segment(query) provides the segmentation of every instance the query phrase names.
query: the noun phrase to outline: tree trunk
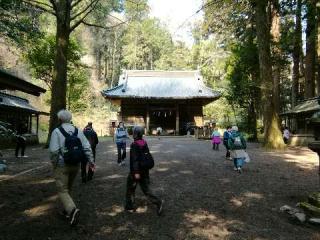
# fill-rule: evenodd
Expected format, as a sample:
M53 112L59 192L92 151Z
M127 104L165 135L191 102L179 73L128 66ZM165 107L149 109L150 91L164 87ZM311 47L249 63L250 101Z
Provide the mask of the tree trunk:
M251 141L257 141L257 115L255 106L255 102L253 100L249 102L248 109L248 123L247 121L248 126L248 130L251 135L252 133Z
M66 109L66 103L67 81L67 55L69 42L70 32L70 14L71 8L68 0L62 0L57 2L57 15L56 19L57 23L56 34L56 50L54 64L53 77L51 99L50 121L49 126L49 135L48 140L49 140L51 133L55 127L59 124L57 116L58 111L62 109Z
M315 69L316 47L316 0L310 0L306 2L307 8L307 16L306 39L306 47L305 68L305 98L310 98L314 97L315 93Z
M294 44L292 56L293 57L292 84L292 99L291 97L292 103L292 107L297 106L298 96L299 81L300 75L300 65L299 67L300 59L300 53L302 45L302 36L301 15L301 4L302 6L301 0L297 0L296 14L295 17L295 27L294 40Z
M274 98L272 97L273 91L272 63L271 59L270 42L270 26L268 23L267 9L269 1L265 0L257 0L253 1L255 9L255 13L257 33L257 37L259 56L259 62L260 76L262 95L262 101L264 121L264 143L266 147L276 149L284 147L284 144L281 131L279 125L279 117L276 111L275 107Z
M113 87L113 83L115 82L115 76L116 60L117 44L118 39L117 32L115 32L114 35L114 42L113 46L112 59L112 72L111 83L111 87Z
M273 68L273 99L276 113L279 114L280 112L280 84L281 72L280 62L281 58L280 39L280 35L281 21L279 9L279 4L278 0L274 0L272 1L271 10L271 33L273 45L273 63L274 61Z
M320 3L318 3L317 8L317 77L316 81L317 83L317 96L320 96Z

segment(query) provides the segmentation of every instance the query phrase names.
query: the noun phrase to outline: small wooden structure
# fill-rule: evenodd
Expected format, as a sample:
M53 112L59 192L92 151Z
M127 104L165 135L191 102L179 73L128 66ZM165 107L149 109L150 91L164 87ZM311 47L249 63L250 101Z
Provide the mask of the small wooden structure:
M314 113L320 111L320 104L319 96L315 98L307 99L301 102L292 109L286 112L281 114L281 117L284 123L290 130L293 135L292 136L290 142L291 145L306 145L310 142L314 140L314 126L310 120Z
M39 115L43 114L46 115L48 114L40 111L31 106L28 100L20 97L15 96L11 94L5 93L4 90L9 90L11 91L16 90L20 91L36 96L40 96L40 94L46 92L46 90L42 88L28 82L23 79L13 75L5 71L0 69L0 121L2 121L10 124L12 130L17 131L22 124L24 129L24 131L27 136L27 139L32 142L38 142Z
M126 70L120 77L118 86L107 90L102 91L102 95L107 99L111 100L113 104L119 105L121 108L118 120L124 122L128 125L139 125L145 127L147 134L156 134L156 127L161 127L165 134L187 134L185 127L188 123L192 123L197 126L203 127L203 106L219 98L221 94L205 86L202 77L198 71L166 71Z

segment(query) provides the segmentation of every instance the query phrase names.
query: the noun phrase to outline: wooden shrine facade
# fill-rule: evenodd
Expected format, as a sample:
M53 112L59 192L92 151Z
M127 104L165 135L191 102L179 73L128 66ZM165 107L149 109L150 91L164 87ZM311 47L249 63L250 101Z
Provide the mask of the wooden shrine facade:
M158 127L162 128L166 134L186 134L186 126L189 125L203 126L203 106L219 98L220 94L205 86L201 77L198 71L140 71L130 70L123 73L120 77L119 83L117 87L103 91L102 94L105 98L110 100L115 104L120 106L119 121L123 121L126 125L139 125L145 127L147 134L155 134Z

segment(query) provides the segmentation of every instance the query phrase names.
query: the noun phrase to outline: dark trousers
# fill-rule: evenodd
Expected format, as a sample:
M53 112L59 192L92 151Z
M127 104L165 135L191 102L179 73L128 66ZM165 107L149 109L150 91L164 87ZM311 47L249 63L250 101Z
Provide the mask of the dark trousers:
M15 152L15 156L18 157L19 153L20 148L21 150L21 156L24 156L26 145L26 141L22 138L18 137L17 139L17 143Z
M126 157L126 143L117 143L118 159L118 163L121 163Z
M82 161L81 164L81 172L82 182L86 182L87 180L91 180L93 176L93 173L89 167L88 173L87 171L87 167L88 161ZM95 163L96 153L96 146L91 146L92 151L94 160Z
M217 143L213 143L213 150L219 150L219 144Z
M224 143L224 145L226 148L226 158L230 158L230 150L227 144L228 143Z
M150 184L149 174L150 173L147 172L140 174L140 178L139 180L135 180L133 174L129 173L127 180L126 199L126 208L129 209L133 209L134 207L134 201L135 191L138 184L139 184L142 191L146 196L150 202L158 206L161 204L161 200L156 196L153 193L150 188L149 184Z

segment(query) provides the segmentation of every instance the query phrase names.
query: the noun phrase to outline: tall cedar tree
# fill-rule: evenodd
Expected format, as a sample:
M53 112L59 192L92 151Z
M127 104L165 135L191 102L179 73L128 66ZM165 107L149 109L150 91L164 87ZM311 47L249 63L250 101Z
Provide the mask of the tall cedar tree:
M293 49L292 56L293 60L292 79L292 95L291 93L292 105L293 107L297 105L298 95L299 82L300 74L300 56L302 44L302 31L301 16L302 4L302 0L297 0L296 6L295 19L294 41L293 44L294 44Z
M274 98L272 97L274 90L273 78L272 73L272 64L270 46L270 25L268 19L267 9L270 3L268 0L258 0L252 2L254 6L256 23L259 60L260 77L261 81L262 100L264 123L264 143L266 147L276 149L283 148L284 144L279 124L279 117L276 111L275 106Z
M308 0L306 1L307 11L307 16L306 39L306 47L305 68L305 98L311 98L315 96L315 71L316 49L316 0Z

